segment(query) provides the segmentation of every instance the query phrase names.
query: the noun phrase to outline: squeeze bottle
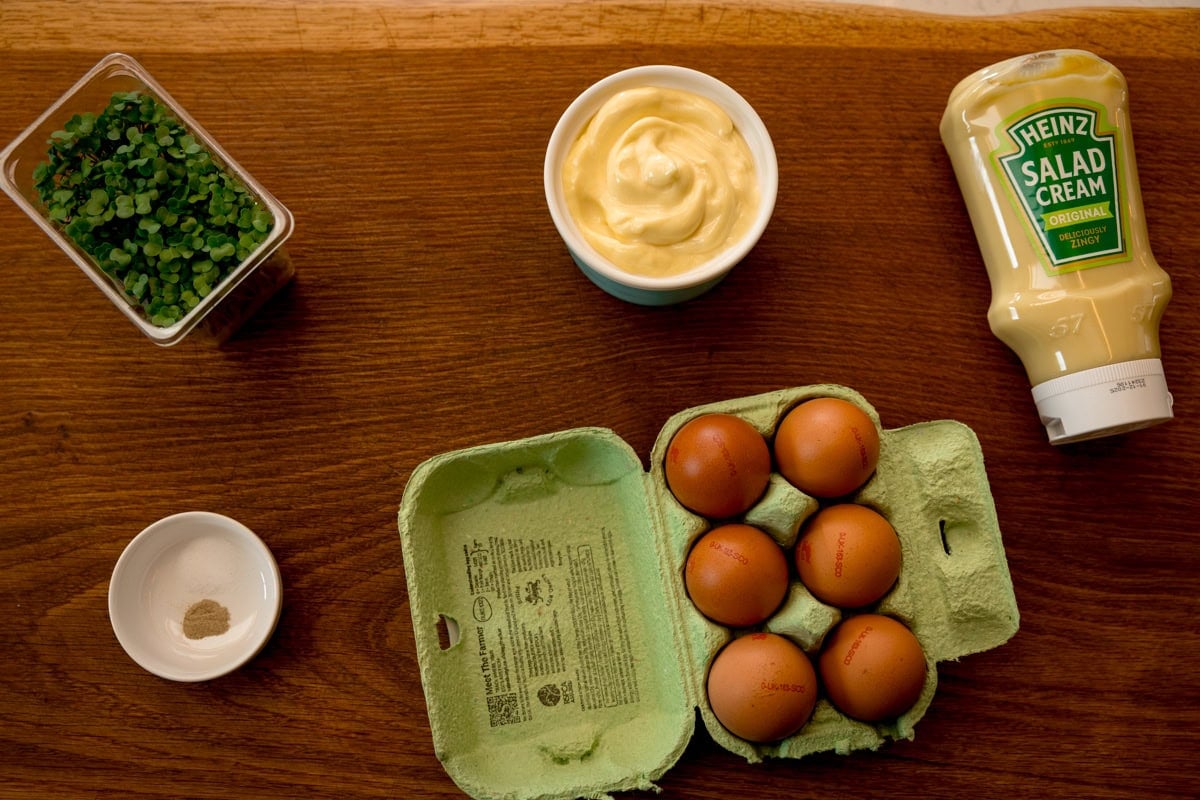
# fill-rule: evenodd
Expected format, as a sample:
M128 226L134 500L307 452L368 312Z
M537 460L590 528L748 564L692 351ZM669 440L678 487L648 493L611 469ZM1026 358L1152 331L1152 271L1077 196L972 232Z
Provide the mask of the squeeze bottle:
M987 317L993 333L1019 356L1028 375L1036 408L1053 445L1111 435L1160 423L1174 416L1161 360L1158 326L1172 293L1170 279L1151 253L1134 157L1126 81L1116 66L1083 50L1055 50L1015 57L982 69L960 81L950 94L940 129L982 253L993 293Z

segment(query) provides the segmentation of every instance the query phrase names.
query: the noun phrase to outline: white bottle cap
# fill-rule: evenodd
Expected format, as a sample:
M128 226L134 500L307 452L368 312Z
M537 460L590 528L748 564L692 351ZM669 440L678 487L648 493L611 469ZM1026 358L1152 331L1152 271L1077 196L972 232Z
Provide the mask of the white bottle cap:
M1167 388L1161 359L1142 359L1103 366L1063 376L1035 385L1032 392L1041 420L1045 426L1051 444L1062 444L1107 436L1148 427L1173 418L1172 398Z

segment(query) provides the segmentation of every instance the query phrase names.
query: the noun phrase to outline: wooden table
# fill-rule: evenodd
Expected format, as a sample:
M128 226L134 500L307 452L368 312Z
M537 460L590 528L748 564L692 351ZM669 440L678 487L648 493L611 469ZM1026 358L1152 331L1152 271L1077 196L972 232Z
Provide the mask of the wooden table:
M1022 618L1020 631L1006 646L941 666L939 691L915 738L868 752L748 765L700 733L660 783L664 797L1157 798L1195 796L1200 742L1200 500L1200 313L1196 77L1200 72L1200 11L1071 11L979 20L785 2L390 3L379 0L134 2L68 6L52 0L6 0L0 8L0 139L11 140L106 52L129 51L295 214L295 280L221 348L196 340L165 350L145 340L11 202L0 203L0 675L0 795L7 797L461 797L435 757L419 678L396 515L406 481L419 462L444 451L582 426L611 427L645 458L666 418L685 407L809 383L838 382L862 392L888 428L948 417L970 425L982 443ZM951 86L972 70L1011 55L1060 46L1086 47L1114 61L1128 76L1150 239L1176 290L1163 325L1164 361L1178 419L1152 430L1058 449L1046 444L1019 361L987 330L988 281L936 126ZM773 135L781 168L777 213L757 249L717 290L677 308L629 306L600 292L571 264L546 210L540 183L544 145L559 114L586 85L618 69L656 61L688 65L721 77L753 103ZM155 519L189 508L223 512L257 530L277 555L286 589L282 617L269 646L243 670L205 684L174 684L143 671L122 652L108 621L106 599L112 566L130 538Z

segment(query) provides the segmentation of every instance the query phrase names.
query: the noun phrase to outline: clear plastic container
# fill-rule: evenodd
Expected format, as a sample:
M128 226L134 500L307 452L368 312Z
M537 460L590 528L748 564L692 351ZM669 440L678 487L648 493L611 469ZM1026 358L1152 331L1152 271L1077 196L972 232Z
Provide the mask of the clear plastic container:
M102 59L0 153L0 183L7 194L57 244L128 319L156 344L169 347L178 343L202 322L209 337L219 341L229 336L295 274L291 262L280 248L293 231L294 223L291 213L220 147L220 146L133 57L115 52ZM241 182L273 219L273 225L265 240L243 261L235 267L191 310L168 328L152 324L134 298L127 295L121 283L101 270L97 263L66 234L61 226L50 220L37 192L33 175L38 164L47 160L48 143L53 132L62 129L74 114L103 111L115 92L141 91L155 97L210 153L215 163ZM222 304L221 313L212 314Z

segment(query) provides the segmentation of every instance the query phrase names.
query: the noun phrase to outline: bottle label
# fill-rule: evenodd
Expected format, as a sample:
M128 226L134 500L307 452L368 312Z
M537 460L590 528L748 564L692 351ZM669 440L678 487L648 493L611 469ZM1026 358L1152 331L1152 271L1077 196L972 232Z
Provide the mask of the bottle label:
M1011 189L1010 196L1044 257L1042 262L1049 276L1130 260L1125 234L1123 188L1118 162L1117 130L1103 128L1101 108L1080 100L1058 101L1024 109L1002 123L1009 141L991 154L993 162Z

